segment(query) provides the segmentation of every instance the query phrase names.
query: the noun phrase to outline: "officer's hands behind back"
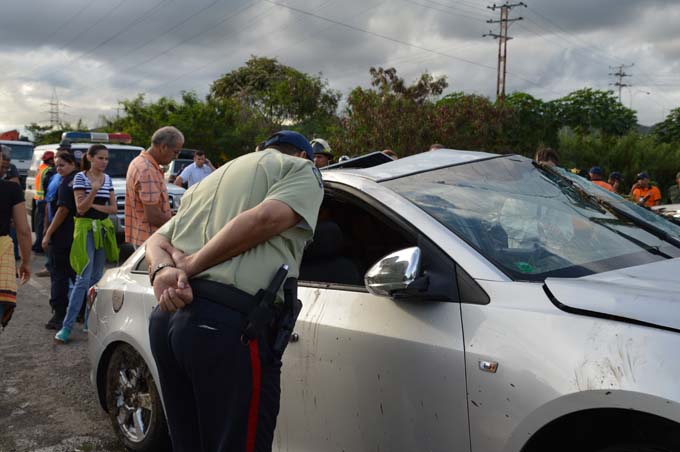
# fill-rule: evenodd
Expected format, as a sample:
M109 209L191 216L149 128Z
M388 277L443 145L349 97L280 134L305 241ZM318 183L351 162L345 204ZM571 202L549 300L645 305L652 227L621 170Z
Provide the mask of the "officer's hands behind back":
M167 312L173 312L184 307L193 301L193 294L188 279L187 274L179 268L167 267L159 271L154 279L153 289L161 310Z

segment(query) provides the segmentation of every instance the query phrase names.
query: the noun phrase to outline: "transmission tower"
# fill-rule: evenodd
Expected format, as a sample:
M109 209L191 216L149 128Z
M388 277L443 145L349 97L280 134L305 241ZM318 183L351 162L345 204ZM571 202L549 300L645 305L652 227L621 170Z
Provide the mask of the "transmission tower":
M50 118L50 126L54 127L59 125L61 123L60 112L60 104L57 95L56 88L53 88L52 96L50 101L48 104L50 108L49 110Z
M512 8L521 6L528 7L524 2L514 3L506 3L502 5L497 5L487 6L487 8L493 11L500 9L500 16L499 20L487 20L487 23L492 24L499 23L499 33L497 34L490 31L482 37L492 37L499 40L498 57L497 82L497 88L496 92L497 100L502 102L505 98L505 94L507 67L507 43L512 37L508 36L508 24L512 22L523 20L523 17L509 18L509 13Z
M610 70L612 69L616 69L616 72L610 72L609 75L617 77L618 80L614 83L609 84L618 87L618 93L619 101L621 104L622 96L622 87L629 87L633 85L627 84L623 81L624 77L631 77L631 75L624 72L624 68L630 68L634 66L634 63L628 65L610 66Z

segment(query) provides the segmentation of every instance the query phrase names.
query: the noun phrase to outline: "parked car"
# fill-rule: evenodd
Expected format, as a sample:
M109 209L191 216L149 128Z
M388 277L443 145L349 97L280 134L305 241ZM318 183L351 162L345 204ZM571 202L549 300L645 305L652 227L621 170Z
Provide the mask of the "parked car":
M124 237L125 217L124 213L127 169L130 163L144 148L130 145L131 139L128 134L115 134L80 132L64 132L62 138L71 141L71 149L78 162L92 144L96 142L105 144L109 151L109 163L105 172L111 177L117 202L118 214L110 216L115 226L117 236ZM42 162L42 157L45 151L52 151L56 154L59 143L39 146L35 148L26 183L25 197L27 210L31 218L32 229L35 230L33 211L35 207L34 197L35 193L35 177L38 168ZM167 184L170 207L175 213L181 202L181 198L185 190L172 184Z
M32 157L34 148L34 144L32 142L24 141L0 140L0 144L10 147L11 163L15 165L19 173L19 176L22 187L25 188L28 171L31 165Z
M193 159L188 159L178 158L173 161L168 165L164 173L166 181L171 184L174 184L175 180L180 173L189 165L193 163Z
M652 208L655 212L665 217L669 220L679 225L680 225L680 204L668 204L664 205L661 205L653 207Z
M274 441L275 451L325 451L624 452L680 451L680 361L675 356L680 347L680 228L660 217L563 170L540 166L521 156L440 149L368 168L323 170L325 193L322 219L302 261L298 295L304 306L283 360L281 409ZM149 347L148 319L156 303L148 279L144 248L140 248L119 268L109 270L91 292L89 326L90 377L119 437L130 450L154 450L167 439L157 372Z

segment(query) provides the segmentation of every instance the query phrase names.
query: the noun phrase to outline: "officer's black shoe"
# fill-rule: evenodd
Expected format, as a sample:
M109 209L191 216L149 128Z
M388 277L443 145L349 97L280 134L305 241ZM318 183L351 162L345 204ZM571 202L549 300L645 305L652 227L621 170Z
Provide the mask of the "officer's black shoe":
M55 312L48 322L44 325L46 329L55 330L59 330L62 326L62 324L64 319L64 315L59 315L59 314Z

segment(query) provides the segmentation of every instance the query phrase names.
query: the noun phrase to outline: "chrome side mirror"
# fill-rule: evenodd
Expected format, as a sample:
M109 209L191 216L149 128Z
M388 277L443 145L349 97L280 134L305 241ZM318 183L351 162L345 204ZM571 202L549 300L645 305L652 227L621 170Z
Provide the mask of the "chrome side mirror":
M367 271L364 280L368 292L374 295L391 297L407 290L418 280L421 269L421 251L419 247L412 247L397 251L382 258Z

